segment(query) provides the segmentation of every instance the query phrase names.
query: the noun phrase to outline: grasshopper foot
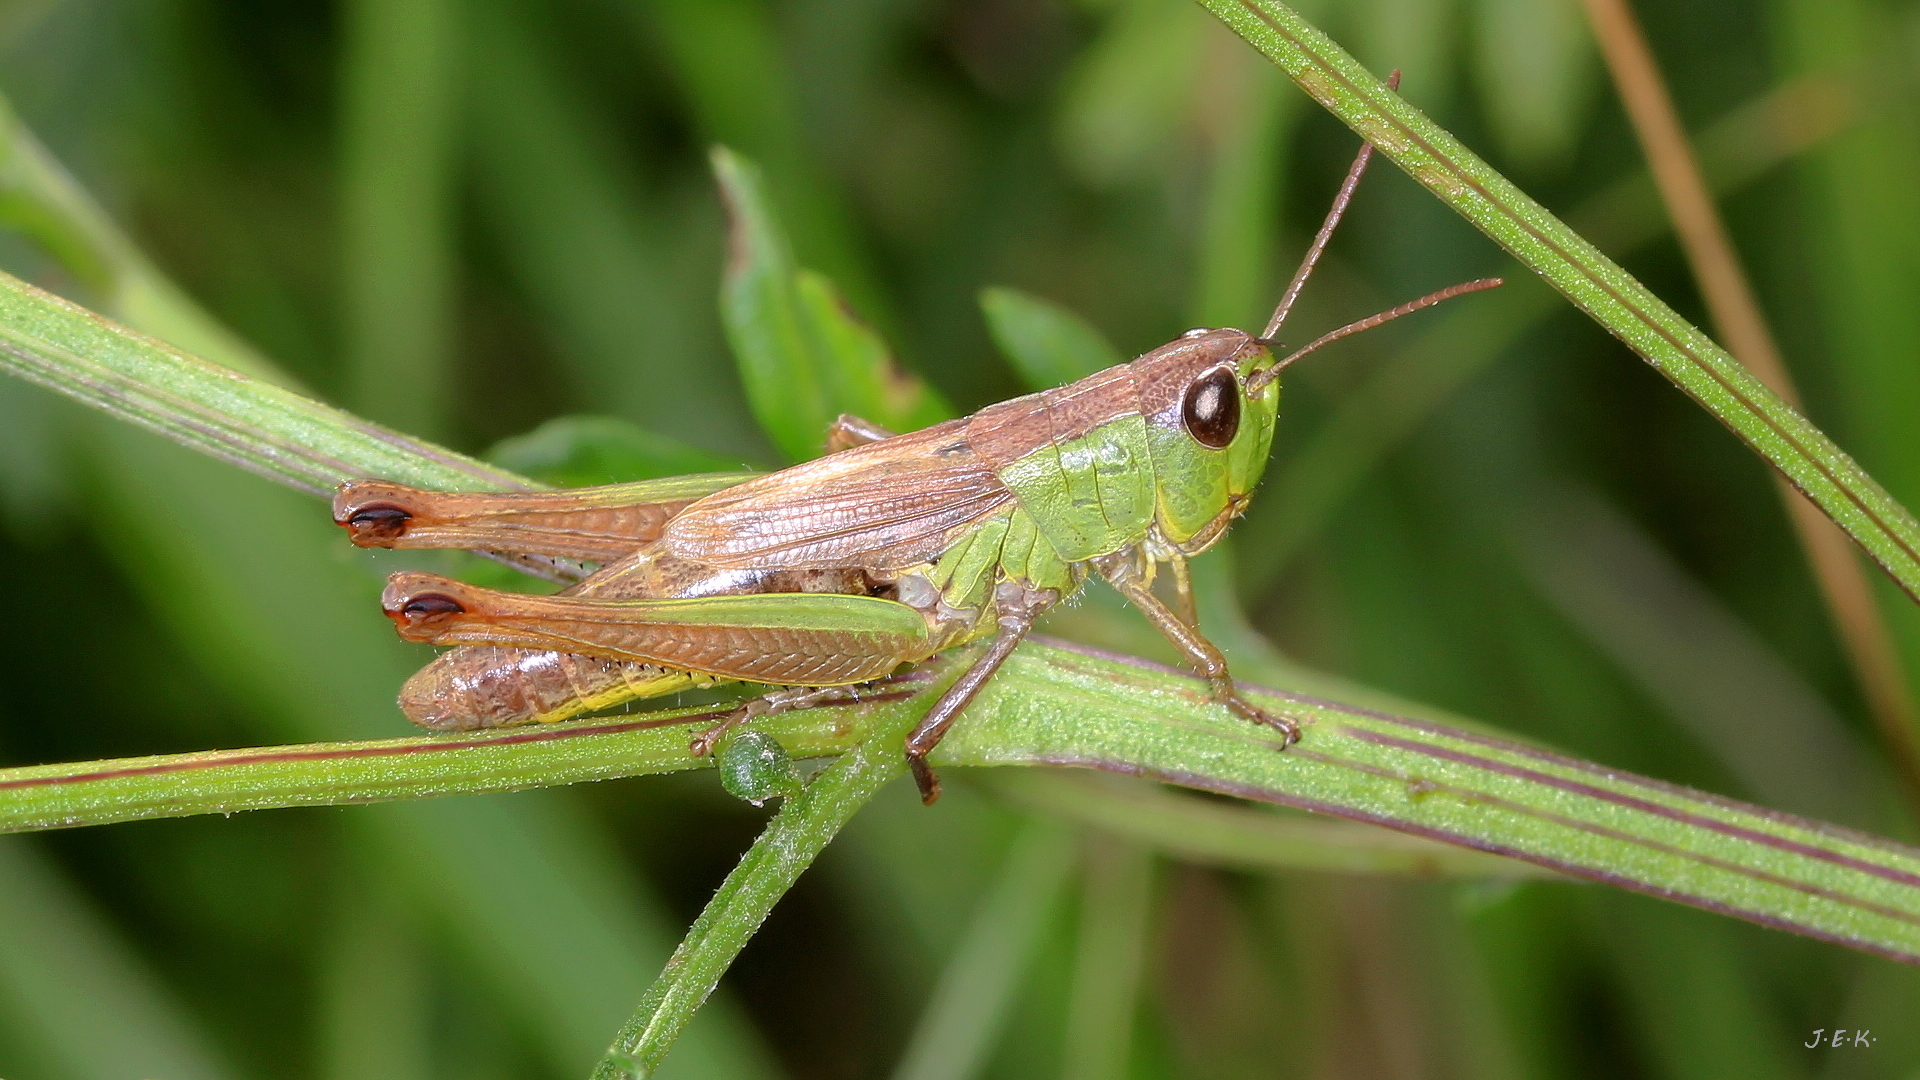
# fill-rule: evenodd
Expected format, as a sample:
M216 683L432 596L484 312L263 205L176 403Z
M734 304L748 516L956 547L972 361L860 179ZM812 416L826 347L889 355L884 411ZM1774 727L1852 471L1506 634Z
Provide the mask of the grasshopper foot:
M941 787L937 774L927 762L923 754L916 754L909 750L907 754L908 763L922 799L923 805L931 806L940 797Z
M1230 689L1222 693L1216 693L1215 699L1226 706L1236 715L1253 723L1269 727L1279 732L1283 736L1279 749L1283 750L1299 741L1301 736L1301 726L1295 721L1266 712L1241 697L1236 691Z

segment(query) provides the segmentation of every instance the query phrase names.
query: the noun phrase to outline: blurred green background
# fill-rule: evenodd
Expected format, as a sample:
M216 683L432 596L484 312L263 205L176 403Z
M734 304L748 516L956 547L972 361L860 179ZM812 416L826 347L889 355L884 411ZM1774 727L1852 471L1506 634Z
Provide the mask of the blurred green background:
M14 0L0 8L0 83L17 112L162 267L218 317L328 400L476 454L564 413L614 416L732 463L781 463L746 409L714 307L725 242L706 149L724 142L761 163L802 262L830 275L912 369L964 410L1026 390L989 340L978 291L1003 284L1067 305L1132 355L1195 325L1258 325L1323 211L1356 140L1184 0L363 0L332 6L210 0ZM1030 813L959 774L934 810L897 790L863 813L780 908L667 1066L678 1078L1909 1077L1920 1075L1920 976L1890 963L1594 885L1412 881L1199 867ZM1909 839L1915 831L1766 473L1748 450L1586 320L1525 281L1355 340L1291 371L1270 482L1213 566L1256 625L1301 663L1626 769ZM125 825L0 842L0 1075L13 1080L582 1076L762 818L703 774L507 796ZM0 764L20 764L282 741L406 734L391 695L426 653L394 642L373 601L392 560L350 550L314 503L8 380L0 383ZM1904 0L1686 0L1640 10L1815 419L1911 506L1920 496L1920 5ZM1405 70L1403 92L1694 317L1701 314L1575 0L1357 0L1304 7L1371 66ZM1295 316L1292 341L1468 276L1518 268L1404 177L1379 165ZM1058 621L1060 631L1151 653L1151 636L1096 595ZM11 233L0 233L0 266L89 303L73 275ZM1911 670L1920 660L1920 617L1882 589ZM1815 1029L1871 1030L1871 1047L1806 1050Z

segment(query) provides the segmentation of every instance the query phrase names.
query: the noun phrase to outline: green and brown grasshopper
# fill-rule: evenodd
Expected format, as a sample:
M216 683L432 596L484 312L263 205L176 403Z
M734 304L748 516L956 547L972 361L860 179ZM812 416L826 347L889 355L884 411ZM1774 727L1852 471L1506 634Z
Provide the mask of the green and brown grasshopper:
M563 719L619 702L732 680L780 687L730 714L693 741L696 753L709 753L726 730L754 717L803 706L959 645L990 638L991 643L927 713L904 747L924 800L932 803L940 787L925 758L1043 613L1099 574L1124 596L1208 679L1213 699L1240 717L1278 729L1283 748L1299 737L1293 722L1263 713L1239 694L1222 654L1196 629L1186 560L1213 545L1245 507L1264 470L1276 419L1279 371L1325 344L1463 293L1499 285L1493 278L1454 286L1332 332L1276 361L1274 339L1345 209L1371 154L1363 147L1263 334L1197 329L1124 365L915 432L897 435L848 416L833 425L824 457L768 475L722 474L561 491L490 495L428 493L372 480L343 486L333 510L359 546L475 548L600 562L603 568L555 597L492 591L420 571L393 574L382 603L405 639L455 647L410 679L399 700L407 716L427 728L460 729ZM1151 588L1158 563L1170 565L1177 599L1169 606Z

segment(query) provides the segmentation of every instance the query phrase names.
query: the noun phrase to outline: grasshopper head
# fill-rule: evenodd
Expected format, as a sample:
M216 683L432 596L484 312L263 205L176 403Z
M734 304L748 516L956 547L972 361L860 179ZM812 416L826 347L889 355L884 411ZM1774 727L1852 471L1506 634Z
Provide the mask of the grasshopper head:
M1155 519L1161 536L1190 554L1206 548L1221 534L1231 519L1243 510L1264 471L1272 438L1279 397L1278 384L1264 375L1274 362L1267 344L1237 329L1195 330L1132 362L1146 423L1159 492Z

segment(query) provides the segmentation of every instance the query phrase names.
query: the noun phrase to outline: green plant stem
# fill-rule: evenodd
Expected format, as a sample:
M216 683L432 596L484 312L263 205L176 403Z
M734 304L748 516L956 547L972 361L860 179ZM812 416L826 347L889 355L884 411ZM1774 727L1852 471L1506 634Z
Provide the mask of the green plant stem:
M1716 206L1646 38L1626 0L1584 0L1588 17L1657 184L1712 321L1735 357L1787 403L1801 408L1801 397ZM1909 811L1920 810L1920 732L1916 732L1914 704L1890 629L1873 597L1871 582L1843 535L1797 493L1781 483L1783 501L1885 747L1905 790Z
M121 326L8 275L0 274L0 368L190 447L302 491L325 496L347 478L373 477L450 490L496 490L532 486L524 479L455 452L369 422L266 381L209 362Z
M1725 352L1621 268L1399 96L1290 8L1273 0L1199 0L1230 27L1269 58L1319 102L1630 347L1747 442L1849 534L1910 595L1920 600L1920 523L1822 433Z
M1136 845L1185 862L1243 870L1299 869L1384 876L1488 878L1555 877L1551 872L1531 864L1443 844L1414 835L1385 831L1366 825L1182 795L1163 786L1115 776L1050 770L998 770L980 775L979 782L998 795L1046 814L1079 822Z
M595 1080L643 1080L651 1075L741 950L780 899L844 825L888 781L906 770L900 742L948 679L942 677L918 697L918 710L905 703L881 705L861 740L813 779L798 796L787 799L698 917L592 1074ZM961 668L950 664L944 675L956 676Z
M1367 475L1462 386L1491 367L1519 340L1559 309L1553 292L1533 281L1523 280L1440 314L1414 340L1372 371L1298 451L1272 464L1267 482L1248 519L1235 527L1234 537L1262 555L1240 567L1242 579L1254 595L1265 595ZM1846 90L1834 80L1809 76L1769 93L1729 113L1701 134L1702 163L1717 193L1742 188L1768 170L1834 136L1854 118ZM1567 215L1580 234L1620 256L1668 233L1650 177L1638 172L1591 197Z
M1225 715L1191 676L1145 662L1035 641L1015 654L933 756L940 767L1063 765L1131 774L1227 795L1307 809L1495 854L1920 964L1920 851L1882 839L1681 788L1474 732L1269 690L1249 691L1263 707L1306 725L1303 742L1281 754L1268 734ZM530 730L25 768L0 772L0 829L19 830L277 806L326 804L510 789L702 766L685 752L685 710L622 721L594 721ZM877 733L902 731L960 662L948 657L902 678L881 698L774 719L765 725L798 757L836 753L862 732L861 769L897 770L899 747ZM804 845L819 833L789 816L767 843ZM1407 855L1383 843L1374 864L1389 868ZM771 895L757 887L730 904L771 903ZM705 964L726 939L698 946ZM767 854L755 865L786 866Z
M16 768L0 772L0 832L76 827L124 821L312 805L344 805L460 794L477 794L705 768L709 762L688 753L688 725L718 715L708 706L542 727L381 740L300 744ZM846 716L816 710L763 722L796 757L842 753L853 740Z

